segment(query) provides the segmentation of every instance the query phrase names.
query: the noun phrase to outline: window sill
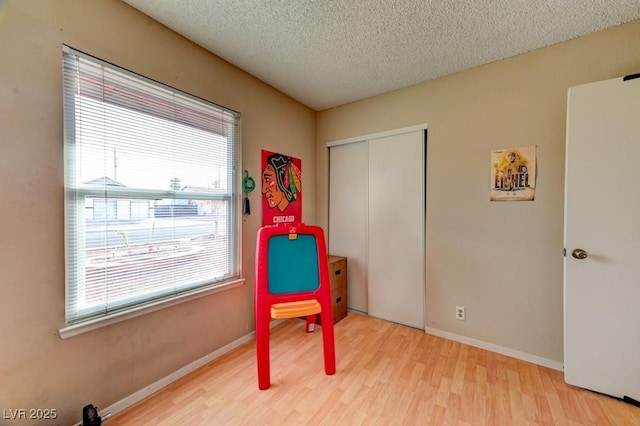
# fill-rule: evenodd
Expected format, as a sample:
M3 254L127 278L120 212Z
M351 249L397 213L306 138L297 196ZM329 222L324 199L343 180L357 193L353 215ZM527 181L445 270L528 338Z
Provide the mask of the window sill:
M59 336L63 339L68 338L110 325L150 313L165 308L227 290L243 285L245 281L244 277L212 288L202 289L173 298L169 300L165 300L143 306L122 312L117 313L85 322L64 327L58 330Z

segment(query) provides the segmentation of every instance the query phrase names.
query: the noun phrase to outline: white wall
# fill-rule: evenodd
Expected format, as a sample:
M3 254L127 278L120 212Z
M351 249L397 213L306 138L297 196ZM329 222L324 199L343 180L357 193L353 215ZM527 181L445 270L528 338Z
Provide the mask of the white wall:
M81 408L88 403L107 407L254 331L253 296L253 268L256 232L261 223L260 190L251 193L252 215L243 217L243 266L246 285L171 307L62 341L57 330L64 325L64 268L62 70L62 42L149 77L242 113L243 165L259 184L261 148L285 153L303 159L304 221L315 222L315 144L316 132L314 112L176 34L122 2L114 0L54 0L40 1L0 0L0 169L0 346L0 409L49 408L58 410L57 424L67 425L81 420Z
M460 73L318 113L318 220L327 226L327 142L425 123L429 125L427 174L426 285L427 325L438 332L457 335L561 363L563 356L562 313L562 266L564 155L567 87L582 83L606 79L640 71L640 20L612 29ZM538 176L535 202L489 202L491 149L528 145L538 146ZM456 321L454 314L456 305L466 306L467 321Z

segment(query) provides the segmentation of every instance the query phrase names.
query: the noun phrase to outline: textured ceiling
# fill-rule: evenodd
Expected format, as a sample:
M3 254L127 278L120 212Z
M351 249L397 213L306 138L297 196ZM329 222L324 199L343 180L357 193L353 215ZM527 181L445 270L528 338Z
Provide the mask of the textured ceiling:
M492 62L640 18L640 0L341 0L123 0L130 5L215 54L315 110L322 110Z

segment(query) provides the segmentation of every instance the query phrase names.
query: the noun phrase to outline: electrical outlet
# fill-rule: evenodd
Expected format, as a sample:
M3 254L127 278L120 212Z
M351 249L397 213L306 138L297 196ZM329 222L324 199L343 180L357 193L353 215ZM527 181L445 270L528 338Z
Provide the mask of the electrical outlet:
M458 320L462 320L462 321L466 320L466 316L465 307L461 306L456 306L456 319Z

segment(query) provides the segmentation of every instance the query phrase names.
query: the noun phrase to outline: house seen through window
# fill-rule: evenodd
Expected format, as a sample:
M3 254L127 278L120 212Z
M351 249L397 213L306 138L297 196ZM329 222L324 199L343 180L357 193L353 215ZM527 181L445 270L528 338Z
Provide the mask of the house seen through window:
M70 324L108 315L238 279L240 275L237 178L239 114L125 70L65 46L63 50L64 69L66 278L66 321Z

